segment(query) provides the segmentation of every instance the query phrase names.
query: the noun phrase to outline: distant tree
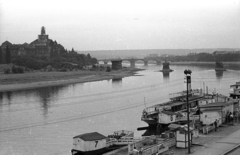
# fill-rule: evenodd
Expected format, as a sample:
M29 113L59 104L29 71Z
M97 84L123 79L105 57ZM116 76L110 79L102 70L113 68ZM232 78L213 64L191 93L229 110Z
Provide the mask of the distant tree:
M12 73L16 74L17 73L17 69L14 64L12 67Z
M111 72L111 69L108 65L106 71L109 72Z
M4 68L4 74L9 74L10 73L10 69L8 68L6 68L8 69Z
M6 62L7 64L11 63L11 52L8 46L7 45L6 52Z
M0 47L0 64L4 63L2 61L2 51Z
M21 67L17 67L16 70L17 68L17 73L24 73L24 69Z
M91 59L91 57L89 53L87 55L88 60L89 59Z

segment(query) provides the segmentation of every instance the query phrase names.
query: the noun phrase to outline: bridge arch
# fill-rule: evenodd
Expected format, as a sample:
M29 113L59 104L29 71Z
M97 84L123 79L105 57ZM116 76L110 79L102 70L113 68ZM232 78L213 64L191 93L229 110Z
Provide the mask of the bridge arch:
M156 62L157 65L161 65L161 60L155 59L143 59L144 63L144 64L148 65L149 63L149 61L153 61Z
M133 67L135 67L136 62L139 61L145 62L144 61L143 59L122 59L122 61L126 61L130 62L130 66Z
M98 65L101 61L102 62L106 65L110 62L112 61L110 60L98 60Z

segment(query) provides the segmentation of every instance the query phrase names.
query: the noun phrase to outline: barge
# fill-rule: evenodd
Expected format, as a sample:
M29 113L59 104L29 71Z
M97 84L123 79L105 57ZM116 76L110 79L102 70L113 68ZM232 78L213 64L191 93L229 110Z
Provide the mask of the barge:
M72 155L101 155L107 152L118 149L129 144L130 143L136 142L140 140L139 138L134 138L134 132L125 130L118 130L120 131L116 131L112 134L107 136L107 137L97 132L86 133L73 137L73 148L71 151Z

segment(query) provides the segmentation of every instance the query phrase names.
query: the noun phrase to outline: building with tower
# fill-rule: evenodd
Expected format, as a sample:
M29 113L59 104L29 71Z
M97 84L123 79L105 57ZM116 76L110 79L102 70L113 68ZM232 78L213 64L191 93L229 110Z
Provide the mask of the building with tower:
M62 54L66 52L66 51L62 45L57 43L58 42L51 40L53 39L49 39L49 37L46 33L46 30L44 26L41 29L41 33L36 40L32 41L30 44L26 43L20 44L12 44L11 42L7 41L3 42L0 47L1 49L1 59L0 63L6 63L6 50L8 46L10 53L11 51L11 57L21 56L25 55L32 56L41 56L49 58L57 57L57 56Z

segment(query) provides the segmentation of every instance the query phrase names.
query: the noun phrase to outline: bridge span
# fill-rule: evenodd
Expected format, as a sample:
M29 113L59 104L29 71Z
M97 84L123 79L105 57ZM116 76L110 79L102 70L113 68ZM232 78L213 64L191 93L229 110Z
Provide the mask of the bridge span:
M151 58L141 58L143 59L139 58L126 58L120 59L122 58L115 59L117 58L113 59L115 58L111 59L98 59L98 63L100 62L104 62L104 64L108 64L110 62L117 61L121 61L122 64L122 61L126 61L130 62L130 66L133 67L135 67L135 65L137 61L141 61L144 62L144 65L147 66L149 62L150 61L154 61L158 64L156 65L161 65L161 62L162 60L155 58L157 59Z

